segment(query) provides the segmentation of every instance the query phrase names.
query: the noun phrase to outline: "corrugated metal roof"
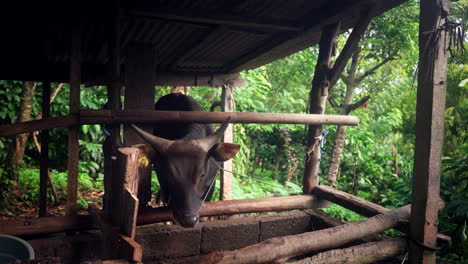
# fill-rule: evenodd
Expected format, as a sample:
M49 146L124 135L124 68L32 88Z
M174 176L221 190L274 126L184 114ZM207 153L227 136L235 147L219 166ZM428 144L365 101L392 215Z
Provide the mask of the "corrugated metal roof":
M181 73L193 72L210 74L238 72L242 70L254 68L318 43L322 26L342 20L343 30L353 27L356 20L356 14L368 9L370 4L377 5L377 15L404 2L405 0L251 0L231 0L227 1L211 0L156 1L152 0L139 1L121 0L120 13L120 24L122 63L125 63L126 49L134 43L151 47L155 51L147 56L154 56L156 68L160 72ZM6 16L5 21L0 24L0 30L9 38L4 38L0 44L0 79L18 78L27 79L40 74L51 80L63 78L69 59L72 27L79 19L81 24L82 54L84 75L99 79L94 72L103 71L109 59L109 41L112 29L111 6L93 2L86 6L77 7L77 11L64 6L41 3L35 3L35 7L25 13L23 7L18 5L18 10L11 9L11 17ZM18 14L22 14L21 19L11 20ZM37 71L35 75L28 75L28 71ZM15 63L20 61L23 66L16 67Z

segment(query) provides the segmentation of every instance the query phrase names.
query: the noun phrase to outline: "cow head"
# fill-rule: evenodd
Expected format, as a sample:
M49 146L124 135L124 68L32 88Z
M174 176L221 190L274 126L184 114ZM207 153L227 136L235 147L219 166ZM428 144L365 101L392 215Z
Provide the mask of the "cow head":
M193 139L169 140L155 136L140 129L136 126L132 125L135 130L156 150L157 156L155 163L161 187L165 193L167 203L172 210L174 220L182 226L187 227L194 227L199 221L199 213L202 205L214 187L214 183L218 168L214 163L228 160L234 156L239 149L239 145L227 143L217 143L229 124L229 118L215 133L206 137Z

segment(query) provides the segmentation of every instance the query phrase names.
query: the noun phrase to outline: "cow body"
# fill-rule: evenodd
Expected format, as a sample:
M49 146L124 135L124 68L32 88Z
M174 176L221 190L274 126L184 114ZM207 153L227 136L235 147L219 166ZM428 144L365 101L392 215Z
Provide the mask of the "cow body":
M226 143L216 143L228 125L228 120L215 133L210 125L193 123L165 124L158 124L154 126L154 135L145 132L136 127L134 127L139 134L154 148L156 153L154 163L163 196L163 201L173 210L173 217L176 222L185 227L193 227L199 222L199 212L203 202L211 199L214 189L215 179L218 169L219 162L232 158L239 149L238 145ZM180 94L170 94L160 98L155 105L155 110L178 111L203 111L202 106L191 97Z

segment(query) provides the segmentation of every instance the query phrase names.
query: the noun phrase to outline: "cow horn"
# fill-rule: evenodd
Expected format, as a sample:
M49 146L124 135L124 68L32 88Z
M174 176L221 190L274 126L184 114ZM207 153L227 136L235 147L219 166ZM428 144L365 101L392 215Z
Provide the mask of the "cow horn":
M153 135L139 128L133 124L131 124L132 128L148 143L159 152L161 153L165 153L169 147L173 144L173 141L169 140L159 137Z
M223 122L223 123L213 134L203 138L201 138L197 140L200 144L204 150L208 151L214 146L224 133L228 126L230 121L231 117L228 117L226 121Z

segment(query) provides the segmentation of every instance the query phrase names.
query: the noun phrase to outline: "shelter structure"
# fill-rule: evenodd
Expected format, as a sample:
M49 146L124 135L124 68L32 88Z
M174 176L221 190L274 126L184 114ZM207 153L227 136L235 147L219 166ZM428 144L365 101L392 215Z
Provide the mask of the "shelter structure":
M180 122L220 123L230 116L233 123L285 123L309 125L308 150L310 157L306 165L303 196L269 199L213 202L202 207L203 216L253 212L316 208L326 200L342 205L366 216L383 215L388 221L377 230L366 229L371 234L395 227L409 234L411 263L434 263L434 254L429 250L436 247L437 240L446 242L449 238L437 234L436 223L439 206L439 180L442 143L446 54L443 22L448 14L448 0L435 1L421 0L421 48L418 93L415 173L412 205L392 211L318 183L318 166L320 159L317 142L323 124L358 125L356 117L324 115L328 88L336 81L372 17L403 4L404 0L369 0L213 1L209 0L155 1L121 1L48 2L14 3L1 19L0 30L8 38L0 42L0 79L19 80L35 80L44 82L43 106L44 118L36 121L0 126L0 137L39 131L46 135L48 129L68 126L68 181L67 216L41 218L24 222L0 223L0 233L23 235L100 228L106 240L120 244L118 255L112 255L111 245L104 246L108 259L123 258L132 261L141 261L145 248L135 241L137 225L169 220L170 212L164 208L139 211L139 203L146 203L150 194L139 190L147 190L149 169L138 165L138 159L151 153L125 125L129 123ZM246 85L239 75L239 71L252 69L319 43L320 51L310 95L310 114L228 113L167 112L153 111L155 85L224 87L225 95L233 87ZM105 144L105 186L104 211L90 207L91 216L76 216L80 126L85 124L110 124L111 134ZM70 115L49 117L50 82L70 82ZM84 84L107 86L110 110L80 109L80 88ZM333 46L337 35L353 28L350 38L335 63L331 63ZM41 161L41 209L44 216L47 185L47 151L45 146ZM245 263L258 261L266 246L259 244L242 252ZM205 260L236 264L237 252L224 252L222 257L210 255ZM261 259L266 262L278 261L299 253L287 252L274 259ZM293 239L284 241L306 246L311 243ZM322 244L308 250L329 249ZM48 146L47 136L42 136L42 145ZM347 224L348 229L359 228L358 224ZM399 220L411 219L409 226ZM266 248L271 252L281 252L276 248ZM122 141L120 124L124 124ZM357 237L350 237L345 242L353 241ZM307 253L304 248L299 254Z

